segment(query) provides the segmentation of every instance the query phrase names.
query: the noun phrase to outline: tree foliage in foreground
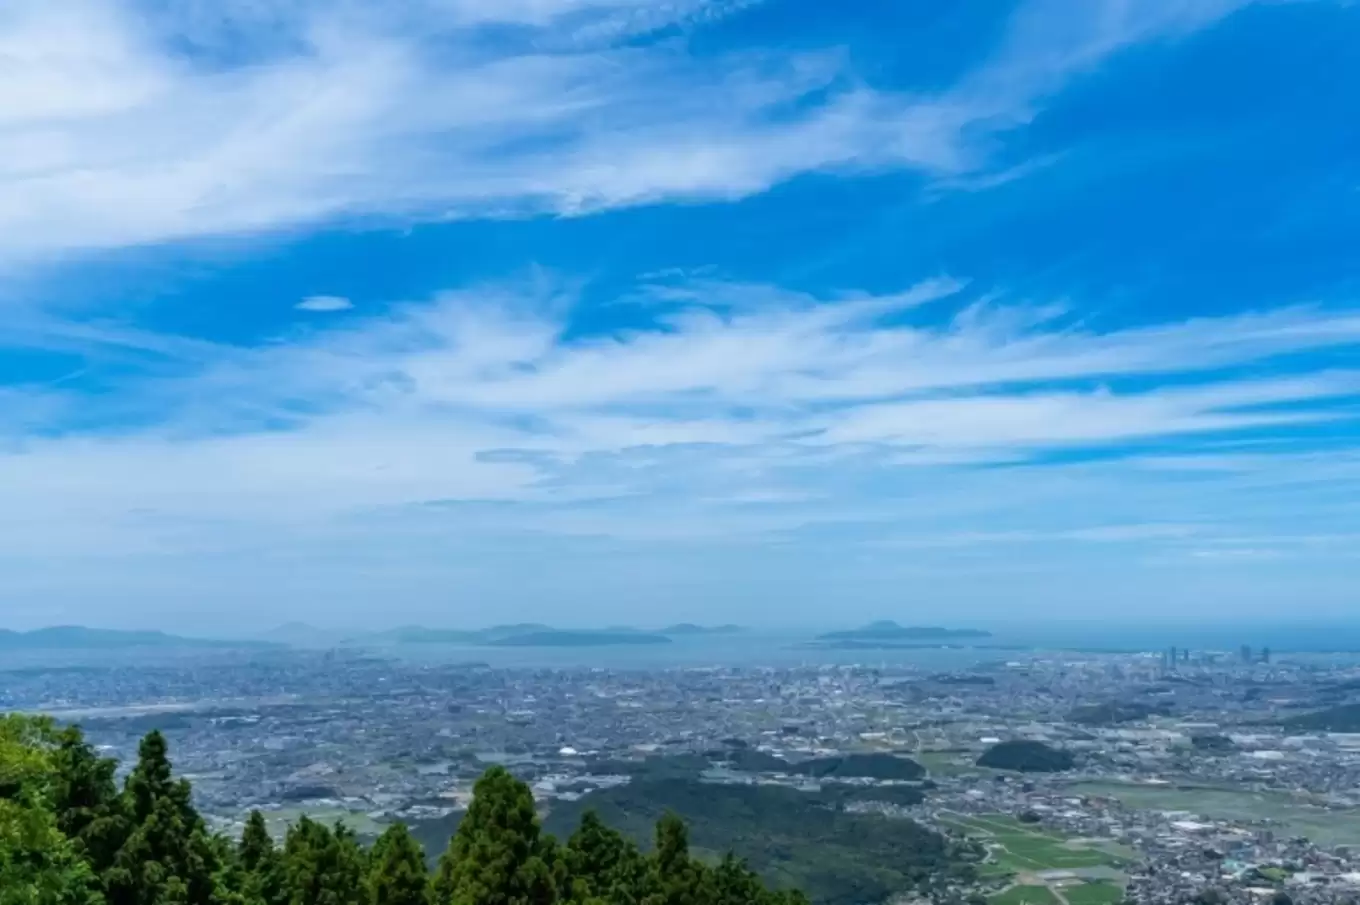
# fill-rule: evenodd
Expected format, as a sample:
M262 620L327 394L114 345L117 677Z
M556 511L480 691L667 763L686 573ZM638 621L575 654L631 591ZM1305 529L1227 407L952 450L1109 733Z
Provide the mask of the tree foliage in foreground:
M796 893L771 891L732 854L713 868L691 856L685 824L670 814L657 823L654 852L645 853L589 812L564 846L542 831L529 788L502 768L493 766L476 784L473 802L431 876L420 846L403 825L392 826L367 849L341 824L329 826L304 818L289 827L281 846L272 838L261 814L252 812L239 841L211 833L192 803L189 782L174 777L164 736L152 731L140 744L138 760L121 786L115 781L116 763L98 755L75 728L58 729L48 718L0 716L0 905L661 905L803 905L807 899Z

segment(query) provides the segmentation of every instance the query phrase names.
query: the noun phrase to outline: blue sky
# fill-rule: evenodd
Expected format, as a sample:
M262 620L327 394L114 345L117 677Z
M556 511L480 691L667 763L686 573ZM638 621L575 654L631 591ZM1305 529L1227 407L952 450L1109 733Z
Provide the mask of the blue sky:
M822 625L888 617L911 622L1337 620L1354 614L1360 577L1360 7L1336 0L943 0L914 3L760 0L19 0L0 7L0 620L15 628L62 622L246 632L294 618L341 626L708 621Z

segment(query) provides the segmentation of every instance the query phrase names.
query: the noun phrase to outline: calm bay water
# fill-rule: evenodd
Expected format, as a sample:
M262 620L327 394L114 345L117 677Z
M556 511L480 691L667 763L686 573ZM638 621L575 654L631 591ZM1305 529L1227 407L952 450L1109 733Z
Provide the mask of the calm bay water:
M777 667L830 665L913 666L926 670L956 670L979 664L1010 661L1048 653L1139 651L1157 653L1171 646L1194 652L1216 651L1235 657L1241 645L1250 645L1255 652L1269 646L1275 659L1296 658L1360 664L1360 624L1338 625L1139 626L1133 627L1069 623L1005 627L988 625L992 638L957 642L958 646L876 650L808 648L818 632L753 630L731 635L676 637L672 644L542 648L431 644L382 646L365 649L375 655L414 662L479 663L501 668L577 668L650 669L715 667ZM0 658L0 669L99 667L247 662L258 656L273 656L268 652L171 647L110 650L14 651Z
M1235 655L1243 643L1257 651L1268 646L1274 655L1346 651L1340 658L1360 661L1360 626L1177 626L1124 628L1067 624L994 629L992 638L959 642L957 647L868 650L811 649L805 646L818 632L750 631L737 634L676 638L672 644L659 645L540 648L431 644L403 645L382 649L381 653L403 659L448 662L474 662L503 668L592 668L633 669L720 666L912 665L925 669L958 669L982 663L1013 660L1045 652L1147 651L1158 652L1172 646L1193 651L1217 651Z

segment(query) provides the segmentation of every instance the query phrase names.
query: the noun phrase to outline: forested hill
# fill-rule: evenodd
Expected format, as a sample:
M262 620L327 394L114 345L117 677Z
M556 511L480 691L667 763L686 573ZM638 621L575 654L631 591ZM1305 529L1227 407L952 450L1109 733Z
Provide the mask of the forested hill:
M861 793L869 800L888 800L904 794L903 804L921 801L921 793L908 785L881 789L860 785L831 784L815 794L780 785L706 783L682 776L640 776L627 784L593 792L577 802L559 802L547 817L547 827L567 832L589 808L630 838L641 842L657 819L668 813L682 815L689 824L695 848L713 852L733 851L767 880L782 888L798 888L818 905L856 905L889 901L918 892L935 880L972 880L971 866L957 857L952 842L908 819L889 818L844 807Z
M1280 721L1280 725L1292 730L1303 731L1350 733L1360 731L1360 703L1349 703L1296 715Z
M1054 748L1042 742L1030 740L1013 740L998 743L986 750L976 762L979 766L997 769L1027 772L1056 772L1073 769L1075 762L1073 755L1065 750Z
M558 905L801 905L802 893L770 890L734 856L710 865L690 856L687 826L671 814L659 819L647 854L588 812L563 843L541 831L529 787L495 766L477 782L473 801L433 873L427 871L423 850L403 825L393 825L366 849L348 829L303 819L289 828L282 846L275 846L258 811L251 816L239 842L211 833L192 805L189 782L173 776L164 737L154 731L141 742L138 761L120 787L115 781L116 763L98 756L76 728L58 729L49 719L0 715L0 902L28 905Z

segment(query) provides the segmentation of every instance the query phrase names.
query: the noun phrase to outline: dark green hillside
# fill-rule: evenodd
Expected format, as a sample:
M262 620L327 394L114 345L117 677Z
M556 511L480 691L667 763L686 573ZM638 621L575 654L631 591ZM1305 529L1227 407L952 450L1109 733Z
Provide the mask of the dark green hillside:
M790 772L817 778L837 779L858 778L913 781L923 779L926 774L925 769L917 762L908 758L884 753L854 754L806 760L792 765Z
M576 824L585 810L595 809L605 822L644 845L654 822L669 811L680 815L690 827L692 844L710 853L731 850L768 881L778 886L802 888L814 902L842 905L882 901L951 866L953 853L945 839L911 821L843 811L835 792L825 795L769 785L720 785L684 778L642 779L623 786L595 792L577 802L560 804L547 815L546 828L559 833Z
M979 767L1026 772L1057 772L1071 769L1075 764L1074 758L1069 752L1054 748L1042 742L1026 740L1000 742L990 748L976 761Z
M1279 726L1298 731L1347 733L1360 732L1360 703L1349 703L1297 715L1280 721Z

